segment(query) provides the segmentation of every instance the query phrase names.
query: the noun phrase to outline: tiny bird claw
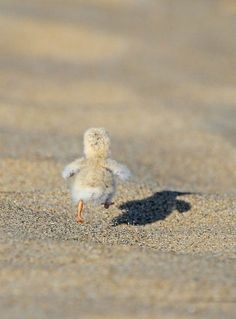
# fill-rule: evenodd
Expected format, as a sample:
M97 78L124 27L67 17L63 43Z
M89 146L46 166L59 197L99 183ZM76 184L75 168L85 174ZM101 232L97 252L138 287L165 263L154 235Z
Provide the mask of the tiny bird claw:
M113 202L111 203L105 203L104 206L105 209L109 209L110 206L114 204Z
M78 224L83 224L84 222L84 220L82 219L77 218L76 221Z

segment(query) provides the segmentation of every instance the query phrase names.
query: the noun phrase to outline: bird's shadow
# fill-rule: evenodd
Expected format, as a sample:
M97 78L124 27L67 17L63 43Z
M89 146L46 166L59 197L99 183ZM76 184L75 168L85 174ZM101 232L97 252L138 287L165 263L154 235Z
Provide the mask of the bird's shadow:
M191 209L191 204L185 201L177 198L178 197L191 194L192 193L184 192L171 191L165 190L166 191L156 192L152 196L139 200L135 200L129 201L119 206L123 213L113 219L113 227L121 224L138 225L144 225L153 223L157 221L163 220L175 210L176 210L180 213L185 213Z

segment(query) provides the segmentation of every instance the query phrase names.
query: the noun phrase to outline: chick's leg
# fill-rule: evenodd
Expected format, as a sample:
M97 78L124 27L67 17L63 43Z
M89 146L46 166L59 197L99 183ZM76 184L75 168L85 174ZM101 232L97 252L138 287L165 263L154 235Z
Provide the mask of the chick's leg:
M84 221L82 217L82 213L84 206L84 204L82 200L80 200L78 204L77 213L76 219L77 223L82 224Z
M104 208L107 209L109 209L110 205L113 205L115 203L111 202L105 202L104 204Z

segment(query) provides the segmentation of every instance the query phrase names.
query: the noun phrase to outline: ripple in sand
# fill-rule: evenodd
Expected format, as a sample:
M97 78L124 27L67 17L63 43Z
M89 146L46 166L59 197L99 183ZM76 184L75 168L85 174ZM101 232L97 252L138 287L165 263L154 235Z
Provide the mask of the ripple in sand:
M76 26L53 22L43 21L43 22L31 20L30 18L24 18L18 19L15 17L5 17L1 16L0 25L0 36L1 38L0 47L3 54L17 54L17 56L25 56L39 58L45 58L65 62L69 61L74 62L96 62L116 57L120 55L125 49L127 44L125 39L105 32L101 32L81 26Z

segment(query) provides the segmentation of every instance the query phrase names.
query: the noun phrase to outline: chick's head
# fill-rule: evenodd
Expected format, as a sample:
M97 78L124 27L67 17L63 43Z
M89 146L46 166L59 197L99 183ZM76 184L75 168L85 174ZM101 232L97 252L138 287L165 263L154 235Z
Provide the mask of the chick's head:
M89 158L94 157L107 158L110 154L110 139L107 131L103 128L90 128L85 132L84 137L84 152L86 157Z

